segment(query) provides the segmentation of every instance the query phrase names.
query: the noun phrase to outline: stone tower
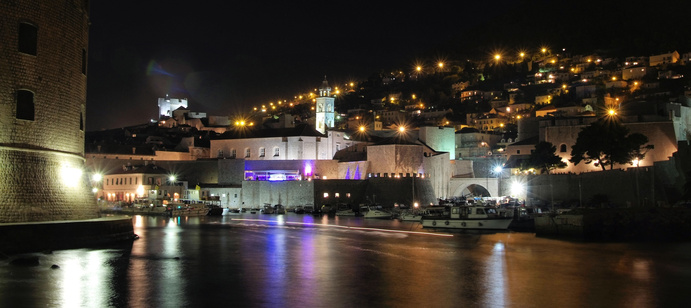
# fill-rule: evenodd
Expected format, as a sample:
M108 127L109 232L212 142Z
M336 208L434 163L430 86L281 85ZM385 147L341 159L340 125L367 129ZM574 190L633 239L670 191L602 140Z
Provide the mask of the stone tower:
M328 84L326 76L319 89L319 95L316 99L315 122L315 129L321 133L326 134L326 129L334 127L334 103L335 99L330 96L331 89Z
M158 98L159 116L159 121L163 117L173 117L173 111L181 107L186 108L188 107L188 100L185 98L181 99L175 98L170 98L167 93L165 98Z
M84 167L84 142L87 71L87 56L89 21L88 0L54 0L48 1L26 0L22 1L0 1L0 106L0 223L90 219L99 217L98 209Z

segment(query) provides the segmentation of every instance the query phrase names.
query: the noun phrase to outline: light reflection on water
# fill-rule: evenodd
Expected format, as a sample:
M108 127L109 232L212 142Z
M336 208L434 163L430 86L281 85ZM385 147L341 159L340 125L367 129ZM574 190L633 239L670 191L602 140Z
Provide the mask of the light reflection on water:
M539 238L527 233L501 233L487 234L455 233L448 237L403 232L427 232L415 224L388 220L366 220L360 217L335 217L287 214L283 215L246 215L215 217L133 217L135 232L142 238L130 244L118 247L56 251L52 254L39 254L41 264L36 267L19 267L8 265L9 260L0 260L0 307L41 306L86 307L184 307L188 306L293 307L365 307L378 306L401 307L553 307L618 306L653 307L685 305L691 298L691 243L615 244L581 243ZM59 264L59 269L50 269L51 264ZM392 228L397 234L379 229ZM435 231L434 235L449 235Z

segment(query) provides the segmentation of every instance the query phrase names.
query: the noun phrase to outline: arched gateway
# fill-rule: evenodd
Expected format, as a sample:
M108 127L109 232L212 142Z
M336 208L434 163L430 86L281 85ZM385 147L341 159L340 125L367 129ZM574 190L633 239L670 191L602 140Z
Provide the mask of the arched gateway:
M499 178L451 178L449 182L448 196L461 196L470 193L477 195L485 195L487 192L489 197L496 197L500 196L499 185Z

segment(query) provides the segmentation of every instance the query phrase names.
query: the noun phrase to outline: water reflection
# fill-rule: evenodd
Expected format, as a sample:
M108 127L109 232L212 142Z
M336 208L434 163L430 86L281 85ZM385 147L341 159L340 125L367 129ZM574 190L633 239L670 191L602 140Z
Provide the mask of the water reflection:
M110 288L113 272L106 266L104 266L111 257L112 251L83 251L65 259L60 266L61 270L54 272L57 273L54 286L60 296L55 301L56 306L71 307L81 307L89 305L99 306L103 307L108 306L108 300L114 296Z
M41 263L38 267L18 267L9 265L9 260L0 260L0 307L36 306L97 307L270 306L331 307L378 306L401 307L503 307L510 306L555 307L560 306L652 307L683 306L691 299L691 244L619 244L577 243L539 238L522 233L468 234L424 234L412 224L389 221L372 221L356 218L314 217L310 215L255 215L243 217L196 217L176 218L135 216L133 222L140 239L126 246L105 248L57 251L52 254L39 254ZM52 264L60 265L59 269L49 269ZM396 232L383 231L384 226Z

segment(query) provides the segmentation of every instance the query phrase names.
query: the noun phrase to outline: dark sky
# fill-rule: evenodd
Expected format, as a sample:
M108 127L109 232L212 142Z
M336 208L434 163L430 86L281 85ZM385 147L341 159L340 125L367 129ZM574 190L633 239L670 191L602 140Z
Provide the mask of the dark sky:
M180 1L123 0L119 1L91 1L91 17L87 101L87 131L146 123L157 116L157 98L166 95L189 98L189 109L216 115L229 115L246 112L253 107L317 88L326 75L332 86L365 79L374 72L412 67L416 60L434 61L460 51L483 52L478 46L503 48L534 47L544 43L588 52L600 48L623 48L628 55L646 56L678 49L681 54L691 47L689 37L691 1L587 0L561 2L549 0L490 0L474 2L462 1L443 3L436 1L420 1L405 5L399 1L385 3L348 1L311 4L289 1L272 3L256 1Z
M290 1L271 3L255 1L172 1L123 0L119 1L92 1L87 102L87 131L144 123L157 115L157 98L166 95L189 98L189 109L216 115L227 115L245 111L255 106L318 87L325 76L334 84L360 80L379 70L411 65L418 54L434 52L436 46L462 36L463 27L492 17L492 12L504 10L494 6L511 1L488 1L473 5L448 5L425 1L406 5L395 1L385 5L369 2L324 2L313 5Z

